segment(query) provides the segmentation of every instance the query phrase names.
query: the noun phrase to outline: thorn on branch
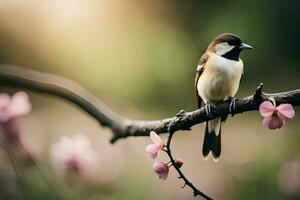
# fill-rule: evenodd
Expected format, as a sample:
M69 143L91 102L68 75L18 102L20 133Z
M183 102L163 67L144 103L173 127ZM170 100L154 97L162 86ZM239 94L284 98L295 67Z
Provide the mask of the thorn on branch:
M263 83L260 83L255 92L253 96L253 100L255 101L259 101L258 102L262 100L263 97L262 96Z
M182 124L186 120L185 117L187 114L187 112L183 110L180 110L180 112L176 114L176 119L177 117L176 121ZM181 130L186 130L191 131L191 127L187 126L183 126L182 125ZM169 127L174 126L175 123L171 124L170 123ZM169 133L170 131L171 130L173 129L168 129Z
M185 115L187 113L183 110L180 110L180 112L176 114L176 117L181 117Z
M110 140L110 143L113 144L119 139L121 138L121 136L115 132L113 130L113 135Z

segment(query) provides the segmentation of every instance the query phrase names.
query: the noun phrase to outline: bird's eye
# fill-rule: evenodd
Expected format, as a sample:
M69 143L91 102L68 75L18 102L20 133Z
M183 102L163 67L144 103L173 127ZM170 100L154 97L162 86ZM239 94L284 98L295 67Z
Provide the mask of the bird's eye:
M240 43L240 40L234 39L227 42L227 43L232 46L236 46L240 45L241 41Z
M227 43L231 46L235 46L236 45L234 41L228 41Z

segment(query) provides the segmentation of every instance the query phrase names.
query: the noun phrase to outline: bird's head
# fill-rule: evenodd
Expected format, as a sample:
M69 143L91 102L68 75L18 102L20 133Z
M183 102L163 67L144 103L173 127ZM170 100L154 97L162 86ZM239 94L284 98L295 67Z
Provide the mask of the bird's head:
M250 45L243 43L241 39L236 35L229 33L224 33L218 36L212 41L207 50L209 52L211 52L228 59L233 60L239 60L239 56L240 52L244 49L252 49L252 47Z

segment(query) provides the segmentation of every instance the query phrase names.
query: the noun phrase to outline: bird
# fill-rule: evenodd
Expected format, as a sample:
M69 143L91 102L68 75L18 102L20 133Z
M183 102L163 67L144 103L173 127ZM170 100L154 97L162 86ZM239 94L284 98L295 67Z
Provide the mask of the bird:
M245 43L237 35L230 33L223 33L216 37L209 45L205 53L201 57L198 63L195 81L196 98L198 104L198 108L201 108L204 104L206 113L209 118L212 118L211 109L216 103L228 100L230 101L229 110L230 113L234 113L235 109L235 96L238 90L243 74L243 63L240 57L241 51L245 49L252 49L252 46ZM228 116L213 119L205 122L205 131L202 150L202 156L206 159L211 151L214 160L217 161L221 154L221 123L225 121Z

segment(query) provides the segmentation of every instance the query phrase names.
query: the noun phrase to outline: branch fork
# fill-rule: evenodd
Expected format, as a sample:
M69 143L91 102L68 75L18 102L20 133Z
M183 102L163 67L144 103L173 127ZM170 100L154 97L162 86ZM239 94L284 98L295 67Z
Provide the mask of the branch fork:
M164 150L167 154L169 158L172 165L179 175L178 179L182 179L184 181L184 185L180 188L186 188L184 187L189 186L193 191L194 197L198 196L202 196L204 199L209 200L214 200L206 194L201 191L188 180L183 173L180 168L181 167L178 167L174 158L173 157L171 150L171 144L172 138L175 132L170 131L169 134L166 145L165 146L165 150Z

